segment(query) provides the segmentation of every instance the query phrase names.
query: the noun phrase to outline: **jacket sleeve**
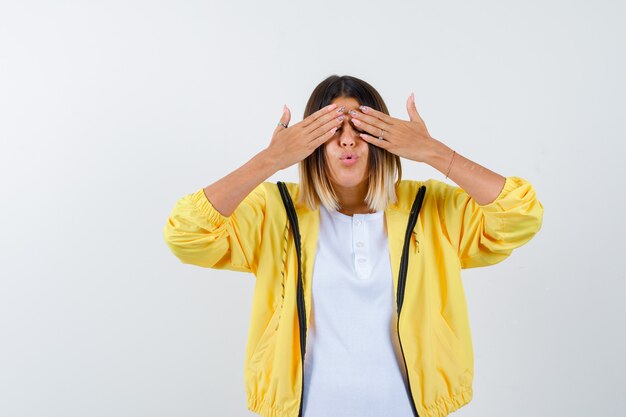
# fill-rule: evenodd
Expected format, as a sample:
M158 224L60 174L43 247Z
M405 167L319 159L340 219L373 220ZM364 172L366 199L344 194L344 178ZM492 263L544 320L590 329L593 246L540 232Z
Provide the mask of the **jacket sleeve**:
M243 200L230 216L225 216L218 212L206 196L203 188L191 194L185 195L177 201L166 222L163 232L165 240L170 249L182 263L217 269L224 269L245 272L255 272L257 267L257 257L265 218L266 196L264 183L261 183Z
M438 199L439 210L443 217L443 225L448 239L457 250L462 269L496 264L509 256L513 250L529 241L541 228L543 217L543 207L537 198L534 187L525 179L518 177L506 177L506 181L500 193L493 202L485 205L478 205L470 195L459 187L446 184L441 190Z

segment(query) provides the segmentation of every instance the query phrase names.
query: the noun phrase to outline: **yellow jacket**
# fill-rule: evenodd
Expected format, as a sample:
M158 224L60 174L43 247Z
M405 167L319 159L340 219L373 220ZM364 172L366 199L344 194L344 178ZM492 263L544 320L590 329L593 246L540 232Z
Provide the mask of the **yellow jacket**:
M400 262L409 213L420 185L426 187L421 208L409 245L409 261L397 324L409 381L409 390L414 410L421 417L444 417L471 401L474 364L467 306L461 279L461 269L495 264L507 258L513 250L529 241L542 228L543 208L529 182L519 177L507 177L503 189L492 203L480 207L463 189L435 180L422 181L402 180L397 187L398 202L388 205L385 215L394 286L397 296ZM277 184L264 181L248 195L230 216L225 217L213 207L202 188L177 200L163 230L166 243L180 262L204 267L254 273L256 277L245 362L245 383L248 409L265 417L299 417L303 375L296 293L298 263L293 235ZM295 206L301 239L301 265L307 328L310 320L311 282L319 222L319 209L312 211L298 202L299 184L285 183Z

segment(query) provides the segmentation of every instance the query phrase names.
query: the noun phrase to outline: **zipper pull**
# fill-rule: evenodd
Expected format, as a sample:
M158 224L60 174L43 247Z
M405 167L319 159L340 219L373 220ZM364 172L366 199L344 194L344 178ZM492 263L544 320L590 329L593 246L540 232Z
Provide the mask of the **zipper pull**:
M418 253L420 253L419 240L417 238L417 234L414 230L412 234L414 240L417 252Z

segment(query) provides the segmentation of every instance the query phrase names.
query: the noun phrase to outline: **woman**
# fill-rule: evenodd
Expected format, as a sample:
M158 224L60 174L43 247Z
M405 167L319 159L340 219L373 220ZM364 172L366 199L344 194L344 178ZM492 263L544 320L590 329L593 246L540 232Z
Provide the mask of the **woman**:
M255 273L256 279L245 363L245 380L248 409L265 417L373 416L378 417L444 417L472 399L473 355L467 308L459 270L499 263L534 236L542 225L543 208L531 184L519 177L504 177L475 163L430 136L411 96L407 102L409 122L391 117L379 93L368 83L351 76L330 76L316 87L308 101L303 120L289 128L290 112L286 107L268 147L234 172L208 186L178 200L163 230L168 247L185 264ZM401 180L400 157L431 165L460 186L452 186L438 180L419 181ZM296 220L286 214L287 200L275 184L265 181L269 176L299 162L300 183L285 183L289 196L295 199Z

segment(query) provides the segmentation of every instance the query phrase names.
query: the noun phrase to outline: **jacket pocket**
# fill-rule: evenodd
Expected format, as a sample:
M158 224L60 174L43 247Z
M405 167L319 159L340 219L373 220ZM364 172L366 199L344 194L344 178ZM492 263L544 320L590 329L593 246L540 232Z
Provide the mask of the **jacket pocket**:
M280 316L280 307L275 309L272 316L258 342L249 360L248 365L249 368L257 370L264 369L264 363L266 363L268 359L272 357L275 350L276 340L276 336L278 332L278 323Z
M434 355L438 363L445 368L452 370L452 369L461 367L463 364L463 354L460 341L444 318L440 313L437 312L433 314L434 320L433 325L434 341L437 343L433 347L434 351Z
M458 394L460 390L464 390L471 387L473 376L473 366L465 346L461 339L459 339L443 316L438 312L434 312L432 325L433 333L433 358L437 376L433 381L433 389L440 392L441 397L449 398Z

